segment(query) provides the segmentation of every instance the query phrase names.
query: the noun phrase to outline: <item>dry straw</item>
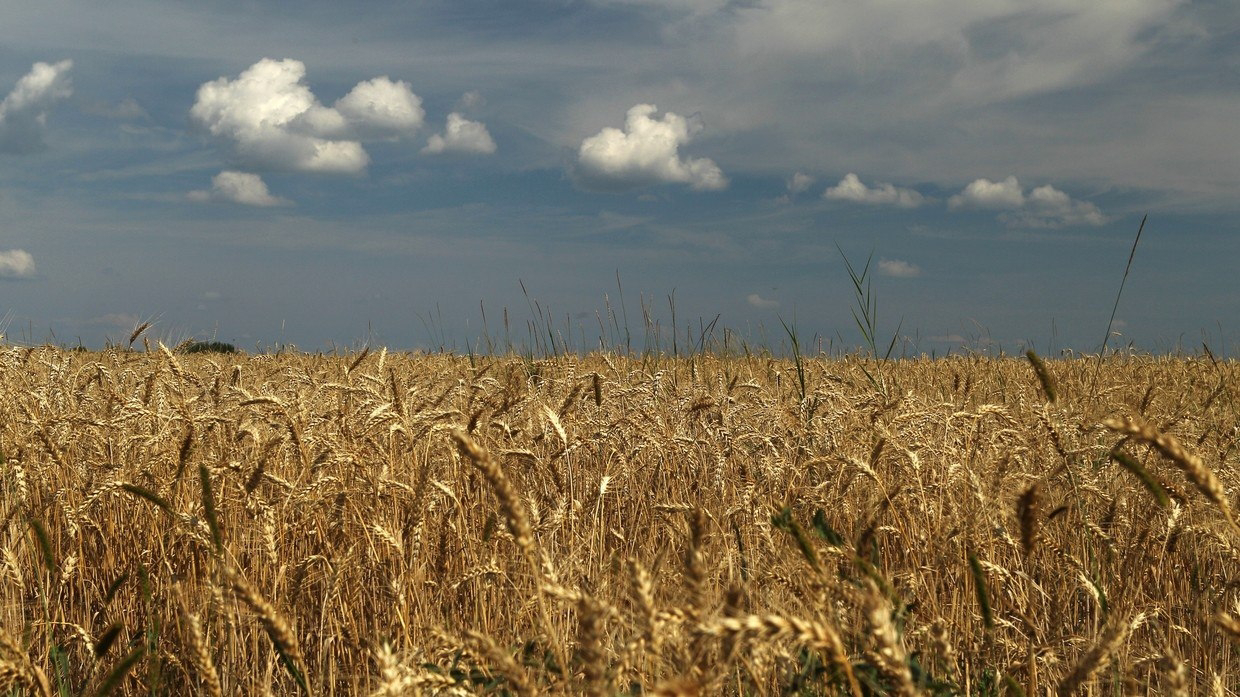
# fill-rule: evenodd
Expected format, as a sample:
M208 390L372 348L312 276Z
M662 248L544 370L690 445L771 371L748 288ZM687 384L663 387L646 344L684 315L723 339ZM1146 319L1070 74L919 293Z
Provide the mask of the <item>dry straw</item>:
M182 596L179 605L184 640L188 651L191 664L206 688L207 694L211 697L223 697L224 691L204 633L198 615L190 612L188 604Z
M1234 363L1133 356L1102 361L1098 391L1088 390L1095 359L1048 361L1058 401L1042 399L1027 361L970 356L882 363L802 355L807 404L791 363L752 350L748 355L523 357L402 354L299 355L214 357L141 346L95 354L40 348L0 349L0 533L0 693L35 695L158 692L207 695L307 691L338 695L459 694L876 695L977 692L988 669L1011 694L1211 694L1236 673L1237 613L1226 597L1199 603L1212 580L1240 578L1227 492L1240 404L1226 397ZM1138 632L1121 614L1139 598L1158 600L1158 630ZM1196 517L1165 478L1178 468L1208 502ZM1102 429L1088 415L1136 411L1143 420L1113 419ZM1169 498L1164 512L1149 504L1159 486ZM1098 459L1110 454L1132 477Z
M265 599L253 585L237 572L229 570L226 574L229 584L237 595L255 613L287 670L301 689L306 693L310 693L306 680L305 665L297 638L289 624L270 602Z
M1220 510L1235 533L1240 534L1240 528L1235 521L1222 484L1200 457L1184 448L1178 439L1171 435L1163 433L1138 417L1129 416L1116 419L1109 419L1103 422L1107 428L1126 435L1135 440L1149 444L1162 455L1172 461L1185 475L1188 480Z
M1082 693L1084 686L1106 667L1113 655L1124 642L1131 628L1130 618L1114 613L1105 625L1098 640L1075 665L1073 669L1059 684L1057 694L1061 697L1068 697Z

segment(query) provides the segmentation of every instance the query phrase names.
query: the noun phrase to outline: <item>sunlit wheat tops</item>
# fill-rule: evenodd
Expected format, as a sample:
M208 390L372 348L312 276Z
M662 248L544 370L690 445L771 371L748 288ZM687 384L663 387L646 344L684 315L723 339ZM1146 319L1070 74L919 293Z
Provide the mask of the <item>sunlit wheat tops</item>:
M1218 507L1235 532L1240 533L1240 529L1234 520L1229 502L1221 484L1216 476L1205 464L1203 460L1183 447L1178 439L1171 435L1159 432L1156 428L1135 417L1127 417L1122 419L1109 419L1103 423L1110 429L1130 436L1137 441L1148 443L1177 466L1202 494Z
M1074 359L955 357L937 360L882 360L883 349L844 359L800 353L793 362L762 354L512 356L404 354L377 348L343 355L194 353L145 340L138 331L131 345L102 352L0 347L0 696L107 695L676 695L771 696L1240 694L1240 546L1229 493L1240 463L1236 365L1229 361L1138 356Z

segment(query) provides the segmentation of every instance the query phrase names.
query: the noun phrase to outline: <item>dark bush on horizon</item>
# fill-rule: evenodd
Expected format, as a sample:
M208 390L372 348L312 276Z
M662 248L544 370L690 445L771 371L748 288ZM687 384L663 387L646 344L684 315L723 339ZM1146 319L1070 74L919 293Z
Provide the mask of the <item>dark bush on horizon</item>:
M196 341L189 344L182 349L183 352L188 354L197 353L237 353L238 351L235 346L229 343L214 341Z

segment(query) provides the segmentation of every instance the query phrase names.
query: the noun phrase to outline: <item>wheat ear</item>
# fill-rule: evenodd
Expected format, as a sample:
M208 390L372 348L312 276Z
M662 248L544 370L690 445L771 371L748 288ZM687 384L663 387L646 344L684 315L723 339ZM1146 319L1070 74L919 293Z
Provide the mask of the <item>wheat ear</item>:
M207 646L206 639L197 615L189 611L188 605L184 598L180 599L180 613L191 664L206 686L208 695L212 697L223 697L224 692L213 659Z
M256 615L269 637L286 668L304 692L310 693L305 675L304 662L296 636L288 624L278 612L275 607L262 596L259 591L238 573L230 570L227 574L229 583L235 592Z
M1197 488L1205 496L1220 509L1232 530L1240 535L1240 528L1234 518L1222 484L1199 456L1189 451L1173 436L1161 432L1138 417L1129 416L1121 419L1108 419L1102 423L1113 431L1127 435L1133 439L1150 445L1161 454L1173 462Z
M1073 670L1059 685L1057 693L1060 697L1081 694L1083 686L1108 664L1112 655L1126 639L1132 625L1128 618L1117 614L1112 616L1109 622L1104 626L1102 634L1098 641L1082 658L1076 665Z

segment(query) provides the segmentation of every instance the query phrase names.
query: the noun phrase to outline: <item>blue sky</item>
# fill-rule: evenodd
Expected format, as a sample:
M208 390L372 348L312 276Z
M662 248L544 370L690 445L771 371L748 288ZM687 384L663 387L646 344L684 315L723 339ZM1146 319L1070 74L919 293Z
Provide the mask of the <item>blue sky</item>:
M253 2L0 2L0 329L7 341L102 345L151 320L154 339L213 338L247 348L292 343L307 351L380 342L394 348L464 346L481 335L483 306L492 337L501 336L504 309L516 343L541 309L576 347L596 347L609 304L619 314L618 274L632 332L641 337L642 301L670 333L672 295L681 338L715 318L749 343L779 346L782 318L825 347L856 346L852 288L840 250L859 266L871 255L880 336L900 332L909 353L984 348L1097 351L1141 215L1149 214L1110 343L1156 351L1240 343L1240 222L1240 4L1223 0L851 2L842 0L606 0L299 3L291 10Z

